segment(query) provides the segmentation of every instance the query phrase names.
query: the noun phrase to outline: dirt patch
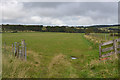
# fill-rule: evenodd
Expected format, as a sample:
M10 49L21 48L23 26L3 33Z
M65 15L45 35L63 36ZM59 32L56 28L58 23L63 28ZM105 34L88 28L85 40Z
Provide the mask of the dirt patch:
M65 77L66 78L71 78L69 77L73 78L78 77L75 73L75 69L72 67L71 63L67 60L65 55L61 54L57 54L59 55L54 56L49 65L48 66L48 71L49 75L48 76L50 79L51 77L54 78L52 77L57 78L61 78Z
M40 61L41 63L40 59L42 58L42 55L40 55L37 53L29 50L28 52L27 50L27 56L30 56L31 58L30 60L32 65L33 64L36 66L40 65Z
M48 69L50 70L55 64L65 63L64 59L65 55L61 54L58 55L54 57L53 58L49 65ZM71 63L66 63L69 65Z

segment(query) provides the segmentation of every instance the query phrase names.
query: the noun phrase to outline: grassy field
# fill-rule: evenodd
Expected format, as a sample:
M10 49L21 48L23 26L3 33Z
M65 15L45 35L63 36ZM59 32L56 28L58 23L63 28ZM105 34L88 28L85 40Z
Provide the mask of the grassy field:
M28 78L107 78L112 77L110 78L118 77L118 71L117 58L111 58L111 60L105 61L99 61L98 59L99 53L98 44L95 44L91 42L84 37L84 34L78 33L54 33L40 32L30 32L28 33L3 33L2 38L3 36L2 40L3 44L5 41L7 45L7 52L6 50L5 52L3 48L3 57L2 56L3 62L3 72L2 74L3 78L23 78L21 77ZM21 40L22 39L26 39L25 40L27 44L27 61L23 61L12 56L11 49L11 44L14 42L20 42ZM78 59L73 60L72 61L71 56L74 56L78 58Z

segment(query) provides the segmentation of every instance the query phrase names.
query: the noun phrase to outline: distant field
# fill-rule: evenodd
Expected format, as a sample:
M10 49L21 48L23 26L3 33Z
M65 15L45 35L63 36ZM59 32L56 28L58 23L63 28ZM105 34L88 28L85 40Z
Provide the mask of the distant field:
M8 51L4 52L4 48L3 51L3 77L6 78L6 77L9 78L9 77L14 78L22 78L20 77L33 78L91 78L96 77L94 78L113 77L118 77L118 70L117 61L115 60L111 62L112 61L105 62L107 63L101 62L100 63L98 59L99 53L98 44L95 44L86 39L82 33L56 33L38 32L31 32L27 33L3 33L3 39L2 37L3 44L5 41L8 47ZM22 61L13 57L11 51L10 53L11 49L10 47L13 42L19 42L22 40L20 39L25 39L25 41L27 44L27 61ZM74 56L78 58L78 59L73 60L72 61L71 56Z

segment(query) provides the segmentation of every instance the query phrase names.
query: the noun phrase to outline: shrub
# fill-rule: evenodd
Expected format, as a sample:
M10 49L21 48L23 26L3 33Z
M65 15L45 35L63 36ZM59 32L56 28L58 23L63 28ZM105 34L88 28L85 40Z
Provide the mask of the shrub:
M12 33L17 33L17 31L13 31Z

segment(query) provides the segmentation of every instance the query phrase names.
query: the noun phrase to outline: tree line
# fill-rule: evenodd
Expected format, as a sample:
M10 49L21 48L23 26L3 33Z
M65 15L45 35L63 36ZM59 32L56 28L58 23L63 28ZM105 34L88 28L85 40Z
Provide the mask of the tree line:
M90 33L108 33L108 31L102 30L101 31L98 27L98 25L95 27L91 26L93 27L88 26L90 27L86 27L82 26L76 27L62 26L50 26L36 25L8 25L10 24L3 25L2 23L2 31L5 32L9 31L13 32L24 31L29 31L44 32L59 32L74 33L87 33L85 34ZM111 32L112 31L113 33L113 30L109 31Z

